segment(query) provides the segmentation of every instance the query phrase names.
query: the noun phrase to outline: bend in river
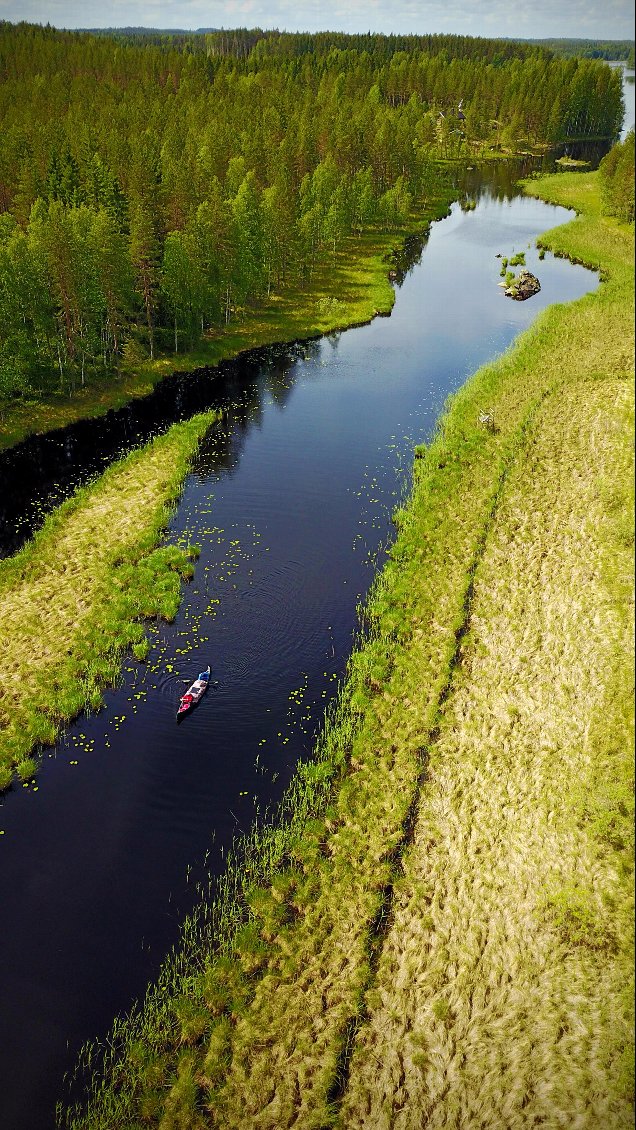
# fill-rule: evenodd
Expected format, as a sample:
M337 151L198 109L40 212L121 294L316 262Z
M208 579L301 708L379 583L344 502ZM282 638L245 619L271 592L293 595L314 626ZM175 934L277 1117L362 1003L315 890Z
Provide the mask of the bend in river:
M408 485L414 445L430 437L445 400L478 367L503 351L546 305L573 300L597 286L596 275L548 254L540 263L534 239L570 214L507 189L495 194L474 174L474 211L454 205L449 217L433 225L427 243L402 279L392 316L320 341L263 352L228 367L228 385L203 375L180 379L183 416L200 408L198 387L227 408L223 423L210 429L186 482L168 537L199 542L203 550L175 623L149 627L152 647L146 664L127 663L120 688L107 694L103 711L77 721L47 757L35 787L15 788L5 797L1 816L3 929L0 943L4 1024L0 1041L3 1083L0 1122L17 1130L50 1130L64 1072L72 1067L83 1040L105 1035L114 1016L128 1009L158 971L208 872L219 873L235 834L248 831L257 813L277 803L300 757L309 753L326 705L332 699L355 638L358 603L364 598L391 534L391 512ZM29 522L37 523L37 509L137 437L131 432L81 466L82 443L70 453L68 482L55 470L32 488ZM498 287L500 259L522 251L543 289L526 303L511 302ZM180 692L209 661L214 684L194 714L177 728L174 713Z

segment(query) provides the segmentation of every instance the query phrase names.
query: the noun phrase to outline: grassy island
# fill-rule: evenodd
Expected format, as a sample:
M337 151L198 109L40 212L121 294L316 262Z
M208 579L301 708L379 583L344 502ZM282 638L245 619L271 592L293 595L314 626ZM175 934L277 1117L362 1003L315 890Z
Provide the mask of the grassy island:
M74 1127L242 1128L468 1126L632 1126L633 800L631 751L633 495L630 435L633 412L634 226L601 215L597 172L532 180L527 191L578 210L578 218L541 239L552 251L600 269L604 282L597 293L545 311L509 352L474 375L453 399L432 444L417 453L412 496L396 516L398 535L366 607L367 641L353 656L341 702L312 763L302 766L288 803L291 819L253 844L222 905L204 910L184 952L169 964L142 1012L116 1027L114 1056L96 1082L90 1107L69 1120Z
M101 478L80 492L52 514L34 540L10 561L0 562L0 635L8 640L0 666L0 792L16 778L28 780L38 771L37 751L54 742L61 726L87 708L98 708L103 688L117 681L122 653L131 646L139 658L147 646L141 621L156 615L173 618L179 603L179 578L191 574L187 550L156 546L199 439L216 417L209 412L172 428L169 433L117 463ZM390 313L396 295L388 275L408 235L426 232L431 222L447 213L452 194L449 188L421 204L425 212L411 215L409 229L391 233L375 231L348 240L328 267L317 268L311 286L288 288L246 316L243 322L210 336L197 353L142 363L130 377L91 384L72 398L58 397L15 407L5 414L1 445L12 445L29 432L60 426L73 420L96 416L146 393L170 371L212 364L260 345L318 336L370 321L376 315Z
M15 774L26 781L38 770L32 750L54 742L60 726L87 708L99 708L102 689L118 680L123 652L130 648L143 659L147 646L142 620L157 616L172 620L179 605L181 578L192 574L193 547L156 546L199 440L216 417L211 412L174 426L169 432L111 466L100 478L82 489L50 515L37 535L15 556L0 563L0 635L4 641L0 667L0 790L7 788Z

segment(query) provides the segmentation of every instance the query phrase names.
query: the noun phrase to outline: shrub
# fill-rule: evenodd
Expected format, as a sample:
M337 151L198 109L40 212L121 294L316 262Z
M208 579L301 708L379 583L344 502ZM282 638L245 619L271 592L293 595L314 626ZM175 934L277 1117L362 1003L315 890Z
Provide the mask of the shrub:
M576 883L566 885L560 890L548 896L547 903L556 926L563 940L569 945L586 947L597 950L604 949L614 950L616 941L608 924L602 919L601 911L590 892Z

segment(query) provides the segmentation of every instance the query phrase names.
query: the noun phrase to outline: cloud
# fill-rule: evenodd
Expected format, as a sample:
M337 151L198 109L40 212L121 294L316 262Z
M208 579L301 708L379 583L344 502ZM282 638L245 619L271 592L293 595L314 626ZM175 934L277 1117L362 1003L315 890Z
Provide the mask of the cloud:
M293 31L341 30L347 32L443 33L479 35L541 37L630 38L634 37L634 19L632 3L625 0L604 0L599 4L584 0L537 0L530 6L512 4L507 0L450 0L446 3L435 0L99 0L0 0L0 17L14 21L22 19L62 27L146 26L183 28L256 26Z

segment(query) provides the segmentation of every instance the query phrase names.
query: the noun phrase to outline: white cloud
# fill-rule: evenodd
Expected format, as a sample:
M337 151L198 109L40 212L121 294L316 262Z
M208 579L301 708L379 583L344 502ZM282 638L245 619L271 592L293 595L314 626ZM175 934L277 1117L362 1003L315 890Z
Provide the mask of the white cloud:
M511 4L509 0L473 0L441 2L437 0L99 0L4 0L0 0L0 17L14 21L21 19L67 27L126 26L134 25L181 28L256 26L286 30L339 30L347 32L422 33L448 32L454 34L541 37L630 38L634 37L634 19L632 3L625 0L605 0L598 4L583 0L537 0L529 6Z

